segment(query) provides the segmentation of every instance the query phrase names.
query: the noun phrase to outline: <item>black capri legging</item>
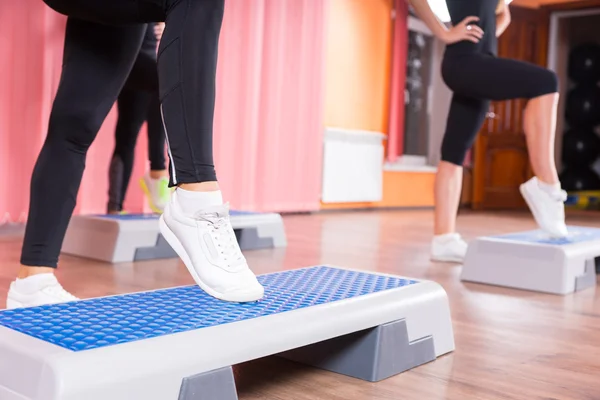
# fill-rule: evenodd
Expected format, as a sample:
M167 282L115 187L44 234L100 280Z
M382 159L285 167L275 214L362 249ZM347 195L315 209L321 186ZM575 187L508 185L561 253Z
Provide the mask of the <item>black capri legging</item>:
M68 16L61 78L50 116L47 136L33 171L31 183L29 210L20 263L29 266L56 267L64 236L74 209L85 165L87 152L106 116L114 104L130 73L141 47L147 22L165 21L166 25L158 51L158 78L161 107L169 150L171 184L216 181L216 176L212 152L215 97L215 83L219 38L224 12L224 0L44 0L52 9Z
M442 65L442 76L445 82L453 92L441 153L441 160L462 166L466 155L483 123L489 109L490 101L498 101L522 98L529 99L558 92L558 80L555 73L547 69L533 64L511 59L499 58L489 54L475 53L476 54L445 55Z

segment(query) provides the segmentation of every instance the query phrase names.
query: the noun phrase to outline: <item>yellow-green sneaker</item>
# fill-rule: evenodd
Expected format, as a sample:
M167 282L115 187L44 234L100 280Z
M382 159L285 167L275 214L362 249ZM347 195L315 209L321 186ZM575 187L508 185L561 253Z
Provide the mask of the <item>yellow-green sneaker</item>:
M156 213L161 214L169 200L171 193L169 186L169 179L166 177L162 177L158 179L152 179L147 172L140 180L140 185L148 200L150 208Z

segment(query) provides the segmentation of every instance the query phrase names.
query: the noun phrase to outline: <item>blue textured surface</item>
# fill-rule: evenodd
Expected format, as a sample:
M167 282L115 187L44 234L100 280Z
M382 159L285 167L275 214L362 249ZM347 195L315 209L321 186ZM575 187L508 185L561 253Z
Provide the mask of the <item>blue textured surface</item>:
M321 266L260 276L259 280L265 287L265 296L261 301L252 303L227 303L208 296L198 286L189 286L38 307L0 311L0 324L6 327L73 351L80 351L102 347L255 318L337 301L418 283L417 281Z
M110 219L119 220L141 220L154 219L158 220L159 216L158 214L137 214L103 214L95 215L95 217ZM261 214L259 213L245 211L230 210L230 216L254 215Z
M558 239L549 237L548 234L538 230L497 236L495 238L505 239L530 243L536 243L562 246L596 240L600 240L600 229L594 228L584 227L568 226L569 236L566 238L562 238Z
M253 215L260 215L264 213L246 211L230 210L230 215L233 216Z

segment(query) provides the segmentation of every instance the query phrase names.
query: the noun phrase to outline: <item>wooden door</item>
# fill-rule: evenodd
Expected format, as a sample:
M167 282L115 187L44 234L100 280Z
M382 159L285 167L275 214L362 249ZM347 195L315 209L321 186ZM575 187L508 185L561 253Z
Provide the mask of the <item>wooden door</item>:
M527 101L520 99L492 103L488 116L474 145L473 154L473 209L516 209L526 207L520 194L518 186L532 176L523 128L523 112ZM512 21L509 27L499 39L498 46L498 56L522 60L545 66L547 62L547 54L549 15L545 10L511 7Z

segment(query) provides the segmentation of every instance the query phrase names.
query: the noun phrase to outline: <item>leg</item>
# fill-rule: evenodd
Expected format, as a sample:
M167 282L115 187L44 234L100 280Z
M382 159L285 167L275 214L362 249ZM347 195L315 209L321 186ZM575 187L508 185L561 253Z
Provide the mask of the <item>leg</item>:
M178 186L172 195L160 219L161 233L181 258L198 285L209 294L222 300L240 302L254 301L263 297L264 290L248 266L237 241L229 219L228 207L224 204L216 179L212 150L213 123L215 100L215 84L219 37L224 11L224 0L180 0L169 9L164 32L159 48L158 64L161 107L170 158L171 185Z
M558 93L553 92L545 95L541 95L531 99L526 106L524 117L524 128L526 136L530 160L535 177L520 186L520 190L534 217L539 227L553 237L566 237L568 233L565 221L564 203L567 198L566 192L561 189L554 158L554 151L557 111L559 97ZM548 79L547 85L549 89L556 88L556 77L552 74Z
M436 236L456 232L456 219L462 187L463 166L454 164L444 161L440 161L436 174L434 190L435 202L435 210L434 233Z
M18 278L51 271L57 266L58 257L67 226L74 208L85 164L86 153L117 96L128 74L141 42L143 29L138 26L114 26L100 25L69 18L67 25L62 75L49 122L48 134L37 161L32 176L29 212L21 256L22 267ZM29 286L18 292L18 281L11 285L9 297L13 304L27 304L31 295L37 295ZM55 285L55 277L46 279L48 285ZM46 298L47 302L56 302L59 298Z
M135 155L135 148L139 132L146 118L146 111L150 102L150 94L141 90L137 90L125 87L121 92L117 101L118 111L118 119L115 131L115 147L111 161L109 172L109 203L107 208L109 213L120 213L123 209L123 205L132 172Z
M248 266L236 240L229 218L228 206L224 204L216 179L212 150L216 71L219 39L224 12L224 0L139 0L135 1L109 0L97 1L63 0L45 0L54 3L61 3L62 12L77 12L81 17L94 18L111 22L127 20L141 22L161 21L165 15L165 28L159 48L158 67L160 100L170 161L171 186L177 186L160 220L161 233L178 254L200 287L213 296L227 301L253 301L262 298L264 290Z
M159 48L158 64L161 108L171 161L171 185L190 190L197 190L213 191L218 189L212 151L213 124L215 101L215 82L219 39L224 9L224 0L207 0L199 2L192 0L182 0L168 13L165 29Z
M150 168L150 174L153 179L158 179L164 176L169 176L166 169L165 150L165 136L164 127L160 112L160 102L157 93L156 96L152 93L152 97L148 111L148 115L147 119L148 123L148 149Z
M435 220L434 227L435 235L432 246L432 258L437 261L450 261L461 262L466 254L466 244L456 232L456 221L462 185L462 166L465 157L482 125L489 107L489 101L481 100L454 94L448 116L446 130L442 144L442 160L439 164L435 182Z
M558 81L556 75L551 71L536 65L516 60L498 58L487 55L470 56L461 63L453 62L449 60L444 63L444 77L449 85L455 92L477 98L484 98L494 100L503 100L521 98L525 98L530 100L525 110L524 119L524 129L528 145L532 167L537 177L543 182L550 184L558 183L558 175L556 169L554 157L554 140L558 99Z
M148 82L155 82L155 85L149 91L151 97L147 111L148 133L148 151L150 167L150 178L157 179L169 176L166 168L165 151L165 134L163 121L161 116L158 80L156 51L157 41L156 35L154 31L155 24L150 24L148 29L141 53L145 61L143 65L145 80Z
M139 0L133 1L111 0L44 0L55 11L84 20L113 24L119 23L167 21L159 49L158 72L161 108L171 161L171 185L195 191L213 191L218 190L212 152L212 135L215 99L215 81L219 39L224 11L224 0Z
M151 89L151 100L147 111L148 131L148 151L150 167L149 177L153 179L168 178L168 173L166 168L165 151L166 144L165 139L164 124L161 116L159 92L158 87L158 80L156 55L157 37L155 31L156 24L149 24L149 28L142 49L142 54L146 55L146 69L147 81L156 81L156 86Z
M147 119L148 122L148 130L156 129L156 118L158 118L161 130L163 129L160 117L158 94L158 81L156 53L157 47L157 39L154 32L154 24L148 24L142 46L118 100L119 112L119 118L116 129L116 146L111 163L108 213L119 213L122 209L124 200L130 180L135 154L135 147L140 128ZM158 212L155 201L150 198L151 207ZM151 105L155 108L155 116L148 112ZM167 193L168 179L163 184ZM162 202L160 213L168 199ZM164 136L163 138L163 153L164 151ZM145 191L149 193L147 186Z
M559 97L558 93L552 93L532 98L526 106L524 116L524 129L526 136L530 160L533 171L540 181L553 185L559 183L557 169L554 160L554 151L557 111Z
M171 192L169 189L169 175L166 168L165 151L165 143L164 127L160 111L160 101L158 96L158 92L149 93L150 99L147 114L148 152L150 165L150 169L140 180L140 185L147 198L150 208L156 213L162 213L169 200Z
M447 84L456 93L471 97L498 100L525 98L530 100L526 108L524 118L524 128L531 162L535 177L521 186L520 190L539 226L552 236L563 237L567 235L564 212L565 193L561 190L554 159L554 148L558 94L558 79L553 72L539 66L521 61L499 58L483 54L444 60L442 71Z
M140 179L140 185L147 197L150 208L156 213L162 213L169 199L170 194L168 173L165 166L165 140L164 127L161 115L160 106L157 66L157 40L154 30L154 24L148 24L146 35L138 59L130 76L133 85L146 91L148 98L144 112L146 116L148 137L148 150L151 170Z

